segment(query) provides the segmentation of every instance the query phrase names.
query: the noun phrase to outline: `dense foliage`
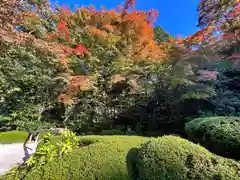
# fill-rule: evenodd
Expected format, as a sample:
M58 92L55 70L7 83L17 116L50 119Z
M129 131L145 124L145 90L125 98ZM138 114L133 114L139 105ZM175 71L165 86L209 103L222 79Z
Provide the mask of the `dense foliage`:
M240 132L240 118L238 117L224 116L213 116L215 117L210 117L200 118L194 119L187 123L186 124L185 129L189 139L202 145L206 147L215 153L223 156L238 159L240 159L239 148L240 150L240 136L239 138Z
M216 115L240 116L240 94L239 90L240 74L239 68L232 68L227 70L220 74L219 73L219 78L215 83L214 81L213 85L216 90L216 96L211 99L211 104L215 107L214 112Z
M240 25L239 16L240 18L239 9L240 6L239 1L232 0L234 1L217 1L205 0L200 2L198 9L199 15L199 27L207 27L212 26L214 30L206 43L202 43L202 46L199 51L203 52L210 61L214 59L219 60L215 63L209 63L209 65L204 67L207 71L215 71L217 74L216 80L211 82L211 86L214 88L216 95L208 100L208 104L212 107L202 107L202 110L210 112L212 114L220 115L224 115L239 116L240 111L239 106L239 67L240 57L239 55L240 51L239 36L240 38L239 29ZM221 35L213 35L218 33ZM205 84L209 85L209 82L205 83Z
M239 179L239 170L240 166L239 162L232 160L223 158L215 155L211 153L204 148L198 145L192 143L184 139L178 137L172 136L165 136L157 139L154 139L144 144L139 148L131 149L128 154L127 162L128 166L129 174L132 180L140 179L149 180L166 180L181 179L183 180L188 179L211 180L215 179L224 180L228 179L235 180Z
M125 6L110 10L103 9L97 10L93 7L84 7L71 11L67 8L51 7L47 1L39 2L21 1L13 12L21 19L11 24L17 27L18 31L3 31L4 37L1 42L2 48L1 58L5 65L0 67L8 69L3 71L1 82L7 82L1 89L1 125L13 128L24 129L31 131L49 127L54 125L68 127L77 132L83 132L92 131L96 134L103 129L111 129L118 125L130 127L137 132L158 130L164 124L168 124L169 128L174 131L176 123L183 125L184 118L193 114L181 109L186 99L204 99L213 95L213 89L197 82L195 75L200 63L191 51L182 46L181 48L176 46L177 42L159 27L153 28L153 24L158 14L156 10L146 12L128 9L132 3L127 1ZM15 74L10 70L18 64ZM13 58L17 64L9 63Z
M170 34L166 33L160 26L156 26L155 28L154 26L154 38L157 43L168 42L169 38L171 37Z
M38 129L39 125L43 124L49 127L50 122L42 122L42 118L41 115L44 110L51 107L53 103L57 103L57 98L58 94L55 85L55 92L52 91L54 83L54 79L57 73L61 70L61 66L51 55L45 54L26 46L25 47L21 46L6 45L2 44L2 51L6 51L2 55L0 59L1 64L0 68L1 88L0 92L1 100L1 107L0 111L1 115L1 119L0 122L4 121L9 123L11 126L15 125L18 129L25 130L34 130Z

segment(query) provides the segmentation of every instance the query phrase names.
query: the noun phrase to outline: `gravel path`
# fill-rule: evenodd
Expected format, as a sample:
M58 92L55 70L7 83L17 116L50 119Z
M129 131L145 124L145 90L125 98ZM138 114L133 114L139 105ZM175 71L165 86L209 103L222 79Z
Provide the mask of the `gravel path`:
M27 149L27 151L25 150L24 152L24 148L23 143L5 144L0 144L0 175L4 174L12 168L18 166L18 164L23 162L23 159L26 155L27 152L29 155L35 152L36 148L38 143L32 142L34 143L29 143L26 145Z

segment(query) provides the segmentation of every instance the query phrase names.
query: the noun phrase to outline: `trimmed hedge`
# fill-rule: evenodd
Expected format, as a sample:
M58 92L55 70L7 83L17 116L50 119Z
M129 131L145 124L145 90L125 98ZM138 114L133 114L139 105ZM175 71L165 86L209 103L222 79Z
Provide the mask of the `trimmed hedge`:
M9 131L7 132L1 132L0 135L0 144L9 144L14 143L23 142L27 139L28 135L28 133L24 131Z
M124 132L121 130L114 129L112 130L101 130L103 131L99 134L102 135L124 135Z
M23 180L47 180L51 179L62 180L69 180L67 179L76 180L129 180L125 160L126 162L126 156L129 150L134 147L139 147L143 143L147 142L150 138L141 137L133 136L83 136L82 139L84 143L82 148L76 149L70 154L65 156L57 161L50 162L43 167L43 171L30 171L27 176ZM5 176L3 180L12 180L12 177Z
M189 139L195 142L199 143L203 146L207 148L211 151L219 155L236 159L240 160L240 117L222 116L215 116L217 117L212 117L198 118L186 123L185 128L185 130Z
M202 147L179 137L173 136L165 136L154 140L152 140L144 144L139 148L134 148L130 150L127 156L127 165L130 176L132 180L198 180L240 180L240 175L239 173L240 169L240 164L236 161L218 156L211 153L209 151Z

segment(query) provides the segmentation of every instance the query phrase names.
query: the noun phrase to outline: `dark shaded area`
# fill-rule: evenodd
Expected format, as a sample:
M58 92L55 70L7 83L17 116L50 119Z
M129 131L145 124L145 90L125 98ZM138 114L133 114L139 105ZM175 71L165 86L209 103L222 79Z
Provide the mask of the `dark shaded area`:
M135 180L139 179L139 173L140 173L137 166L138 165L137 162L138 158L137 160L138 154L137 156L138 150L138 148L133 148L129 150L126 157L126 167L127 165L128 174L130 178L130 179L134 179Z
M165 101L166 96L162 95L157 98L153 98L145 105L140 105L144 103L140 102L138 106L133 106L119 114L119 118L115 121L115 125L122 125L127 127L131 127L137 134L147 136L161 136L165 134L172 134L170 133L178 134L185 137L184 125L188 120L199 116L199 110L202 106L210 110L214 110L214 106L209 102L205 100L198 100L192 99L178 102L175 104L169 104Z
M96 140L82 139L81 139L79 143L80 147L83 147L88 146L97 142L100 142Z

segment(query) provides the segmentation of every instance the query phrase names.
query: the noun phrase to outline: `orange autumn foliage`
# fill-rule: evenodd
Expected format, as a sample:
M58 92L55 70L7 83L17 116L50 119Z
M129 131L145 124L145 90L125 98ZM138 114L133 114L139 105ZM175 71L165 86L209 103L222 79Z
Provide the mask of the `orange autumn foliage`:
M134 56L134 59L144 60L148 59L157 60L161 60L165 52L160 49L154 40L154 33L152 25L159 13L155 10L150 10L149 12L139 11L135 10L128 12L126 8L119 6L115 9L108 10L103 7L98 12L93 6L86 8L80 7L67 18L65 22L71 24L74 20L75 24L69 27L73 29L81 28L85 29L88 34L98 39L107 40L113 36L119 37L117 41L120 46L121 43L121 48L119 48L124 55L129 56ZM127 2L127 4L132 5L135 3L132 1ZM107 45L110 41L106 41ZM155 43L157 45L152 45Z
M67 89L65 93L60 95L59 94L58 100L63 103L69 105L73 103L74 102L74 98L76 94L80 91L86 91L90 89L91 89L92 85L91 80L89 76L85 76L81 75L71 76L67 75L68 82L67 85Z
M86 32L91 36L102 39L107 39L115 35L117 38L116 48L120 50L124 56L126 56L133 60L161 61L166 59L173 55L177 57L181 55L176 48L172 48L173 44L187 42L200 39L202 41L202 35L198 34L186 39L177 41L173 40L172 42L157 44L154 39L154 30L152 25L155 21L159 13L155 10L151 10L148 12L134 10L129 12L129 8L134 6L136 2L135 0L127 0L125 6L118 6L116 9L108 10L103 7L98 11L92 6L85 8L78 8L75 12L71 11L67 8L62 8L56 15L57 27L56 32L46 34L46 41L41 40L34 38L34 42L38 42L42 48L47 49L55 54L65 69L68 75L68 86L66 93L59 96L59 101L69 104L73 102L72 99L77 92L89 90L91 87L91 82L89 76L82 76L78 75L74 76L71 70L68 66L68 58L73 54L84 56L87 54L90 55L90 51L82 44L73 44L72 39L71 41L72 32L77 29ZM54 41L59 38L65 40L68 44L75 45L70 47ZM117 76L112 79L114 82L123 80L123 77ZM34 16L34 14L26 12L24 16ZM136 81L132 81L133 87L137 87Z
M80 43L75 45L75 49L68 46L59 44L58 47L60 47L65 53L60 55L60 63L65 67L67 74L67 79L68 81L66 93L64 94L59 95L58 100L63 103L69 105L73 103L73 99L77 92L89 90L92 86L91 85L90 78L86 76L78 76L80 75L72 76L71 73L71 69L69 69L68 64L68 56L70 56L73 54L77 54L83 56L86 54L90 55L90 51L82 44ZM67 42L71 43L72 42L70 38L70 30L66 22L67 17L71 14L69 10L70 9L65 8L60 10L59 18L59 22L57 24L57 32L55 33L51 33L47 34L47 38L50 40L54 40L56 38L63 38Z
M86 26L86 29L89 34L94 37L106 38L107 36L107 32L99 29L93 26Z
M106 24L102 26L102 29L107 31L110 32L114 32L114 26L113 26L109 24Z
M65 104L69 105L73 103L73 97L67 94L62 94L58 96L58 101L64 104Z
M90 78L86 76L81 76L81 75L79 76L69 76L68 79L69 83L68 84L68 89L71 91L79 90L84 91L88 90L92 87L91 86Z
M120 74L115 74L117 75L113 75L111 78L112 83L117 83L123 81L124 81L127 79Z
M203 29L197 32L192 35L185 38L182 38L179 36L178 35L176 39L170 38L169 41L170 42L174 44L177 44L181 46L179 47L184 47L184 44L196 44L201 42L212 37L212 34L215 29L214 28L212 24L210 24L210 25Z

